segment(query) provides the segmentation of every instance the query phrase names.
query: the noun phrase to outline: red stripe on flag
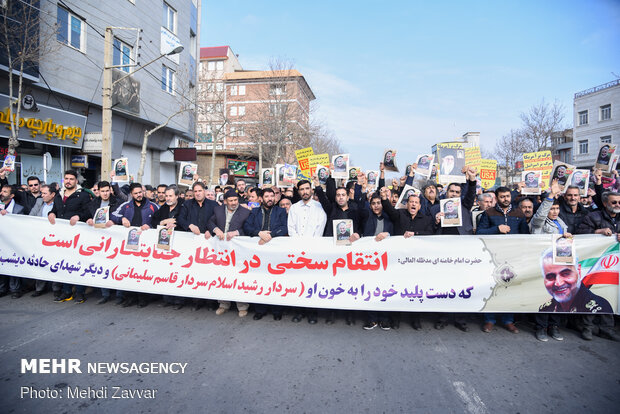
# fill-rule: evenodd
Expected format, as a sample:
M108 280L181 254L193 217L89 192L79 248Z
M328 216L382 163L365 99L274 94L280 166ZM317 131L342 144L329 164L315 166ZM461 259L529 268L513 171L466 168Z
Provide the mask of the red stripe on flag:
M619 285L619 276L618 272L597 272L585 276L583 280L583 284L589 287L595 284L604 284Z

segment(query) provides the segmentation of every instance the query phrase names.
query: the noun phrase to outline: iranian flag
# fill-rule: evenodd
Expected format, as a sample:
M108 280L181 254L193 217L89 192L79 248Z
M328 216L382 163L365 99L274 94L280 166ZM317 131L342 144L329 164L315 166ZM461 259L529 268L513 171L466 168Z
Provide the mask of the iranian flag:
M586 259L580 262L582 274L586 273L582 281L585 286L589 287L595 284L604 284L619 285L619 279L620 247L620 243L616 243L611 246L599 257Z

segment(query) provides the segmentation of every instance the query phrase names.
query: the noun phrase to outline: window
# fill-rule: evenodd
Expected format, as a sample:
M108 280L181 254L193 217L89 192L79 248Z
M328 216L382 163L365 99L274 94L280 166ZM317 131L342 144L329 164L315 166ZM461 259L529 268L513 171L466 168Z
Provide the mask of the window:
M588 152L588 141L586 140L581 140L583 141L579 141L579 154L587 154Z
M120 69L128 73L130 72L130 67L132 59L132 47L131 47L117 38L115 38L113 42L113 65L116 66L124 65Z
M57 12L57 25L58 29L57 36L57 40L62 43L70 46L83 52L85 52L85 23L82 19L63 8L58 5Z
M611 136L604 136L600 138L601 144L606 143L611 143L612 141Z
M224 67L224 62L222 61L217 61L216 64L216 70L221 71L223 71Z
M609 104L600 107L600 121L612 119L611 118L611 104Z
M220 82L218 83L216 83L216 91L219 92L223 92L224 88L224 84Z
M175 79L175 71L164 65L162 65L162 90L174 95Z
M232 106L230 109L230 116L237 116L237 108L236 106Z
M244 116L245 114L245 106L239 106L238 109L238 115L240 116Z
M172 33L176 33L176 23L177 15L176 11L164 1L163 6L163 21L162 25L166 28Z
M286 94L286 84L272 84L274 85L270 85L270 95L282 95Z
M269 105L270 115L274 116L281 115L285 114L287 110L287 104L271 104Z
M230 135L233 136L245 136L245 131L243 126L231 126L230 129Z
M210 71L214 71L215 69L215 61L209 61L207 64L207 70Z
M241 85L237 86L238 85L234 85L230 87L230 95L233 96L241 95L245 95L245 85Z
M579 125L584 125L588 124L588 112L587 110L578 113L579 117Z

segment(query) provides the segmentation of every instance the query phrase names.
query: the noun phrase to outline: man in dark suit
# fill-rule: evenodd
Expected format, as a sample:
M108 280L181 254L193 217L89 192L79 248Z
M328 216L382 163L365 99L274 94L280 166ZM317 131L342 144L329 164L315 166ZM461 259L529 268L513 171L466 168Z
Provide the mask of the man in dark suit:
M225 239L229 241L236 236L241 236L245 235L243 226L250 214L250 210L246 207L240 207L239 200L239 196L236 191L231 189L224 196L224 204L220 206L215 207L213 214L209 220L207 227L210 232L221 240ZM249 305L248 303L237 302L237 306L240 318L247 316ZM219 301L219 307L216 312L217 315L221 315L227 311L230 307L230 301Z
M2 186L0 200L2 203L0 213L3 216L9 214L24 214L25 208L21 205L16 203L14 199L16 192L16 188L10 185L6 184ZM12 294L12 298L16 299L22 297L21 289L22 281L20 277L0 275L0 296L3 296L7 294L9 289Z
M262 190L257 189L261 204L259 208L254 208L243 226L244 231L247 236L256 237L260 237L259 244L269 243L273 237L288 236L287 213L285 209L275 205L275 194L273 188L266 188ZM255 309L254 320L260 320L268 312L268 306L264 304L255 304ZM274 320L281 320L284 307L274 305L270 307L273 314Z

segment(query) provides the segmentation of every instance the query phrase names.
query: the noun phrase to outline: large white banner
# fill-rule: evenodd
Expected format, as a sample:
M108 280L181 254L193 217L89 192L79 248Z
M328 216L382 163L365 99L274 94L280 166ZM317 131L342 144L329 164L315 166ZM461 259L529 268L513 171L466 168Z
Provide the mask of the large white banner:
M0 273L72 284L169 295L307 307L395 311L514 312L536 312L541 309L570 312L618 312L618 245L615 238L594 235L578 236L575 242L579 265L567 266L575 271L575 277L550 282L549 269L544 276L541 258L553 242L550 235L483 236L446 236L392 237L377 243L373 238L364 238L348 246L335 246L331 238L276 238L264 245L258 245L259 238L238 237L229 242L190 233L174 232L170 251L157 248L159 232L155 229L142 232L136 250L131 250L127 228L121 226L99 229L80 223L72 227L63 219L52 225L44 218L7 215L0 217Z

